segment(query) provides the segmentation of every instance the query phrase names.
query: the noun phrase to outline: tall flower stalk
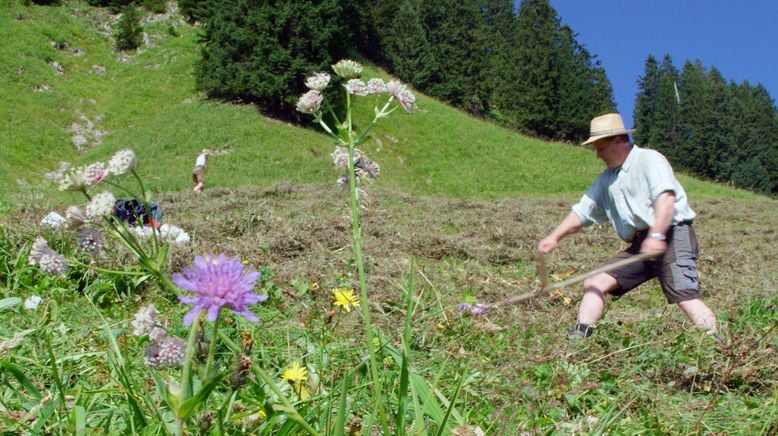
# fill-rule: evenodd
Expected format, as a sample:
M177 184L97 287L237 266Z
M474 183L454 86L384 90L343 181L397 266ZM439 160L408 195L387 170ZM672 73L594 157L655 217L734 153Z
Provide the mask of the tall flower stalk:
M336 167L346 166L348 183L351 200L353 251L357 266L362 304L361 309L364 322L372 383L377 403L376 407L384 433L388 433L389 426L384 407L383 385L377 365L375 338L368 301L367 283L363 260L358 183L378 176L378 166L373 162L368 161L357 147L367 140L368 134L380 119L388 115L399 107L410 113L415 109L415 96L400 81L391 81L386 85L382 79L374 78L365 83L360 78L363 68L359 63L349 60L342 60L331 67L336 75L341 79L346 95L345 119L341 122L330 106L324 100L323 90L331 83L328 73L318 73L306 79L306 85L310 90L300 97L296 110L313 116L315 121L334 139L337 147L333 157ZM370 124L359 134L355 133L352 115L352 96L368 96L373 95L378 97L374 110L374 117ZM324 119L323 102L327 107L328 114L334 119L335 128L330 127ZM341 147L348 151L345 166L342 158Z
M155 278L162 288L174 293L178 291L165 272L167 261L167 243L184 244L189 242L189 235L178 227L165 224L161 226L152 210L152 205L142 180L135 170L136 156L130 148L117 151L108 163L98 162L86 166L72 167L65 162L57 171L48 174L49 178L59 185L59 190L81 192L89 202L82 208L70 206L67 210L63 225L70 230L82 228L79 237L79 248L92 255L100 254L104 237L101 231L115 238L132 253L145 272L113 270L83 263L74 258L63 262L64 258L50 255L42 257L41 268L44 272L64 275L67 265L71 264L113 274L132 275L149 275ZM118 207L120 203L110 190L94 193L98 185L107 185L132 199L137 210L124 210L124 216L119 216ZM115 182L113 177L131 174L137 184L137 189Z

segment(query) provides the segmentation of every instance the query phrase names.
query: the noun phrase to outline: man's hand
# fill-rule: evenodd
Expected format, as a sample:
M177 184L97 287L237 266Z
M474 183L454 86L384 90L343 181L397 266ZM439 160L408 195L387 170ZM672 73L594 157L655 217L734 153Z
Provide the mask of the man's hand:
M558 243L557 239L551 236L547 236L547 237L540 241L538 245L538 250L543 253L549 253L554 250L554 249Z
M654 253L661 254L667 251L667 242L662 240L651 238L645 238L641 245L641 253Z
M554 250L560 240L568 235L576 232L582 228L582 224L576 214L571 211L566 218L561 221L555 229L538 244L538 250L543 253L549 253Z

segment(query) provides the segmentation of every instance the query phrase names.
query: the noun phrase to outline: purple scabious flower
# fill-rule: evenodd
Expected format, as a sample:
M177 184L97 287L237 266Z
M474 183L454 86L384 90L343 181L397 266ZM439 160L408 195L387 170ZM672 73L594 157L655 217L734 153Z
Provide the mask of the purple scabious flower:
M204 256L197 256L194 261L194 269L185 268L182 274L174 274L171 279L179 287L196 293L193 297L179 296L179 301L185 304L193 304L193 309L184 316L184 325L190 325L201 310L207 310L207 317L209 321L215 321L222 307L227 306L237 314L241 315L254 323L260 320L247 309L248 305L255 304L266 300L269 296L253 294L252 290L261 273L254 271L245 271L241 260L236 258L229 258L224 254L215 255L209 254Z
M486 304L480 303L472 304L464 302L457 305L457 309L461 312L469 312L473 316L478 316L483 314L487 311L488 307Z

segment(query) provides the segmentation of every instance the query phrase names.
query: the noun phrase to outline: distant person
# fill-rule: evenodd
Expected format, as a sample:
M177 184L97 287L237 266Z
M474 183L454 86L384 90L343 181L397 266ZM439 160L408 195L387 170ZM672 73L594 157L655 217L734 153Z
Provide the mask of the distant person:
M642 253L657 253L655 257L590 277L583 282L584 293L579 309L578 324L570 330L569 337L589 337L596 323L603 317L606 293L618 298L653 277L658 279L668 303L677 304L696 326L705 329L711 334L716 335L716 319L714 314L701 299L696 268L698 245L692 225L695 214L688 206L686 193L675 177L669 163L663 155L654 150L641 148L631 143L629 135L634 129L626 130L621 115L613 113L593 118L590 127L590 137L583 145L592 144L598 157L608 166L595 180L587 192L550 234L539 242L538 249L544 253L552 252L562 238L592 224L600 224L610 220L618 236L631 245L604 263L609 264Z
M203 149L201 153L197 156L194 168L192 174L193 181L195 185L193 189L194 192L199 192L203 190L204 186L204 177L208 164L209 158L212 152L208 149Z

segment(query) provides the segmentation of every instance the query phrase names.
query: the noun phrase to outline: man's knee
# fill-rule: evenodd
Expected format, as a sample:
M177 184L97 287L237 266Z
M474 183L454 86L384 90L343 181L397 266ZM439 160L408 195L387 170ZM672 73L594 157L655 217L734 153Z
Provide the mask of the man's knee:
M616 279L608 274L602 273L588 278L583 281L583 287L586 292L595 292L603 295L617 288L618 287L618 283Z

